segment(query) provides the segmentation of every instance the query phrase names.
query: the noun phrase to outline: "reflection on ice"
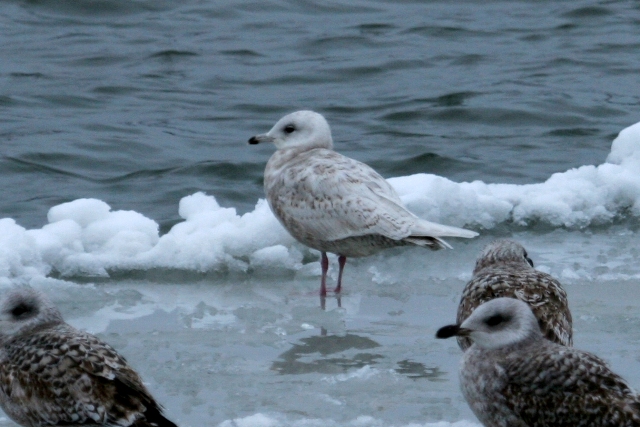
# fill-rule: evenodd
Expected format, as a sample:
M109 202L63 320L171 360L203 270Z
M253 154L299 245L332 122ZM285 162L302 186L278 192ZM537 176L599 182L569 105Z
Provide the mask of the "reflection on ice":
M415 379L419 379L424 378L430 381L445 381L443 377L446 373L441 371L438 367L427 368L424 364L417 362L406 360L397 361L398 366L395 370L400 374L406 375L408 378Z
M325 295L320 295L320 307L322 310L326 310L326 304L327 296ZM335 300L338 308L342 308L342 294L338 294L334 295Z
M209 306L203 302L200 302L192 313L184 316L184 320L187 327L195 328L196 329L203 328L212 329L210 328L222 327L233 324L237 320L236 316L232 313L218 310L214 307Z
M272 363L271 369L283 374L330 373L346 372L351 368L360 368L375 364L377 359L382 358L382 355L373 353L365 353L358 351L376 348L381 345L370 339L353 334L347 334L343 336L328 335L303 338L298 344L294 344L291 348L280 355L279 360ZM340 352L340 357L326 357Z

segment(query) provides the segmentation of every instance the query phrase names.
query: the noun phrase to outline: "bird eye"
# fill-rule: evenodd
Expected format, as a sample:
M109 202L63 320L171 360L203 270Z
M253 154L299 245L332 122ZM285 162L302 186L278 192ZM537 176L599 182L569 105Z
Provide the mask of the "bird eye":
M504 322L508 319L499 314L489 317L485 322L486 324L491 327L499 325L499 324Z
M20 317L26 313L28 313L32 311L32 307L31 307L26 304L22 303L14 307L11 311L11 315L15 317Z
M287 134L289 134L295 131L295 129L294 125L290 124L286 126L285 125L284 132Z

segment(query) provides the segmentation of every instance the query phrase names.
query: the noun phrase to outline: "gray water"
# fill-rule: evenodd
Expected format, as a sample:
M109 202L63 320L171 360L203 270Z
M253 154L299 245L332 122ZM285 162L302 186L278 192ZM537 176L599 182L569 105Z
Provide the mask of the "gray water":
M247 146L249 136L267 131L283 114L303 108L322 112L331 124L337 151L374 166L385 178L428 172L455 180L524 184L543 181L556 172L603 162L618 131L638 121L640 5L630 1L487 1L483 2L361 1L187 1L48 0L2 2L0 13L0 218L9 217L25 228L42 228L50 207L85 196L106 201L113 209L134 210L160 223L162 233L178 222L178 201L199 190L215 196L219 203L248 213L262 195L262 172L273 147ZM397 426L413 423L475 421L457 389L456 369L460 354L454 343L433 340L436 328L453 321L459 295L482 245L495 237L513 235L528 246L536 264L560 277L569 294L576 323L576 346L598 353L640 388L638 319L637 222L569 231L503 226L472 242L457 243L455 257L448 253L425 254L416 249L391 251L347 265L347 293L340 302L330 298L324 311L318 307L316 263L288 275L265 270L241 274L178 272L119 272L108 279L73 277L39 284L54 296L70 323L100 335L122 352L140 373L172 419L184 426L356 425Z
M572 167L602 162L616 133L637 120L638 82L638 5L633 2L411 2L407 1L299 2L214 2L110 1L55 1L4 2L0 8L0 56L1 162L0 215L14 218L25 227L41 226L50 206L81 197L96 197L119 209L133 209L168 226L177 220L176 205L181 197L201 189L214 194L222 204L249 211L262 194L261 173L271 149L244 146L251 135L266 131L283 114L306 107L324 113L332 126L337 150L370 164L387 177L427 171L459 181L531 183Z

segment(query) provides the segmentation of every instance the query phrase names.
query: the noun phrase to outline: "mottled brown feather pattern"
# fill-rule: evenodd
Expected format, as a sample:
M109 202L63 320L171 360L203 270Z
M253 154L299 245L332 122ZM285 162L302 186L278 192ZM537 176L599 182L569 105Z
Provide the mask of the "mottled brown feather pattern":
M503 297L516 298L529 304L538 320L543 335L549 340L568 346L572 346L572 319L565 290L557 280L548 274L536 270L528 263L526 250L519 243L509 240L497 240L486 246L477 261L472 278L464 287L457 314L457 323L461 324L481 304L492 299ZM465 351L473 343L469 337L457 337L460 347Z
M161 416L161 408L155 401L138 375L114 349L93 335L80 331L61 321L39 323L33 327L3 338L0 348L0 403L5 412L18 423L24 426L67 425L129 425L175 427L174 423ZM1 314L6 317L6 311Z
M440 329L438 337L445 338L455 335L471 336L474 343L464 354L460 370L460 380L462 392L473 411L485 427L623 427L640 426L640 397L621 377L610 370L604 361L592 354L552 342L544 338L538 326L538 322L528 303L512 298L496 298L481 305L461 324L447 326Z
M592 419L581 425L590 426L640 426L640 410L639 397L622 378L609 370L604 361L589 353L571 349L564 349L551 345L542 345L535 353L535 357L521 358L511 356L506 358L505 369L509 379L505 392L511 396L526 395L528 399L515 399L510 401L513 410L531 427L568 424L570 420L576 419L576 411L580 412L580 419ZM542 378L540 372L548 372Z
M605 427L640 426L640 398L621 377L610 371L605 362L592 354L557 344L541 338L527 341L516 346L495 350L485 350L475 345L465 352L464 360L461 370L461 381L464 394L473 410L486 427L539 427L560 426Z

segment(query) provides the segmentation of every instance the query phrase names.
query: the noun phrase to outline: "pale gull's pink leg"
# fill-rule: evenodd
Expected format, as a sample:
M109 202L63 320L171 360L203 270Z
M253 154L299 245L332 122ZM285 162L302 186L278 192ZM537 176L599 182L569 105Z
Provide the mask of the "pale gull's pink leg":
M341 292L341 284L343 272L347 257L345 256L340 255L338 259L339 263L339 272L337 286L334 291L336 294Z
M322 273L321 282L320 295L322 296L326 296L327 292L326 287L326 279L329 263L328 258L326 254L326 252L322 252L321 255L321 265Z

